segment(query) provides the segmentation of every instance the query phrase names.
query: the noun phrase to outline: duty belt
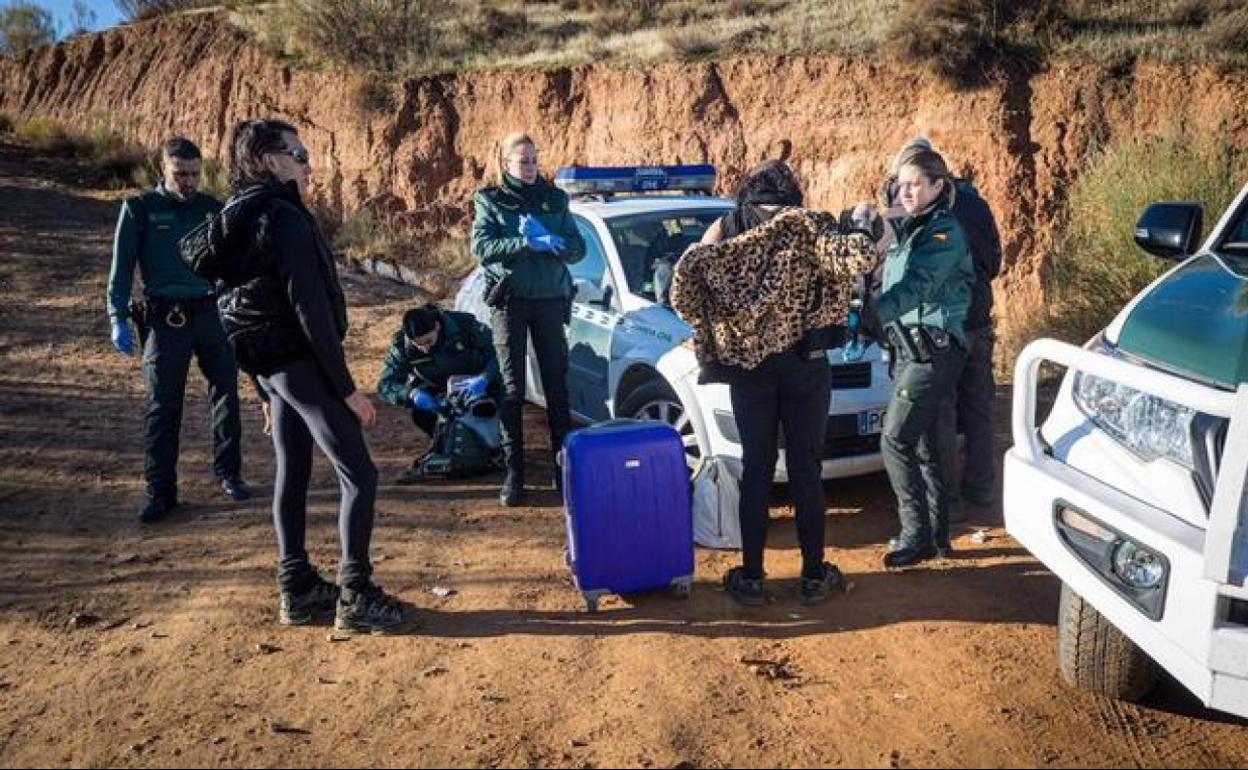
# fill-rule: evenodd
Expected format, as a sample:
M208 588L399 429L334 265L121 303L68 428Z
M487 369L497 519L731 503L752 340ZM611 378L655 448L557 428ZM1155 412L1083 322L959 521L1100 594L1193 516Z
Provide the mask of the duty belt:
M198 313L210 308L216 312L216 296L211 294L199 297L177 299L151 298L147 300L149 313L162 318L168 327L177 329L185 326L188 319L188 314Z

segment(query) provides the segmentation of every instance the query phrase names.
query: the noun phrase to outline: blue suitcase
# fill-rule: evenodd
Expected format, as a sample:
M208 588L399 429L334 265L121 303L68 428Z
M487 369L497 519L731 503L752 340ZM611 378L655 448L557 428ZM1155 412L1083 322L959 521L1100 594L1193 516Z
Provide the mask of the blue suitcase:
M577 588L584 596L590 613L596 611L599 596L668 588L677 596L688 596L694 570L693 535L689 480L683 444L676 429L657 421L618 420L574 431L565 440L561 456L568 545L567 559Z

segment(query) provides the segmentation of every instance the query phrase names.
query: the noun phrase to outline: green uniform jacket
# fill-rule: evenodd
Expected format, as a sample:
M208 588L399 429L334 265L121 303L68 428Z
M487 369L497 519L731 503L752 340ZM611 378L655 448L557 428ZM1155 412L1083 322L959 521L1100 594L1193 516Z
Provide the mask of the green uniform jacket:
M128 319L134 269L137 261L141 276L144 296L150 298L185 299L210 295L214 289L208 282L191 272L179 256L178 243L193 227L221 210L222 204L208 195L198 194L186 201L179 201L169 194L162 183L153 190L123 202L115 232L112 263L108 283L107 305L110 317L117 320Z
M383 401L400 406L410 406L410 395L414 388L421 387L435 395L445 391L449 377L453 375L486 375L489 381L489 391L496 399L501 389L501 377L490 328L466 313L443 311L440 318L442 329L437 343L429 353L422 352L409 344L401 327L395 334L391 346L385 358L377 390Z
M885 324L899 320L906 327L923 325L943 329L966 346L965 321L971 298L971 289L975 276L971 255L962 229L943 201L917 217L902 219L895 227L898 240L889 248L884 268L882 292L874 304L880 321Z
M572 279L566 265L580 261L585 253L585 244L568 209L568 196L541 178L522 194L509 184L481 188L474 196L474 219L472 229L472 253L478 261L497 276L509 275L511 296L528 299L570 298L573 294ZM561 237L567 246L561 254L529 250L519 230L521 215L535 216L550 233Z

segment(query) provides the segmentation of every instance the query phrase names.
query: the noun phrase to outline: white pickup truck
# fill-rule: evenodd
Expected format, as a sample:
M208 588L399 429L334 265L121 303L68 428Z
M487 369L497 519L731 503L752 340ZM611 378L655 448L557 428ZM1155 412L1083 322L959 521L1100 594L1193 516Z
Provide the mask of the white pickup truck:
M1005 457L1005 515L1007 531L1062 580L1057 652L1060 671L1068 683L1126 701L1144 697L1164 669L1211 707L1248 718L1248 343L1248 190L1245 186L1202 244L1202 208L1192 203L1155 203L1144 212L1135 231L1136 243L1150 253L1179 263L1132 300L1106 329L1082 348L1050 340L1032 342L1016 361L1012 427L1015 444ZM1042 426L1035 425L1039 366L1047 361L1067 368L1056 402Z

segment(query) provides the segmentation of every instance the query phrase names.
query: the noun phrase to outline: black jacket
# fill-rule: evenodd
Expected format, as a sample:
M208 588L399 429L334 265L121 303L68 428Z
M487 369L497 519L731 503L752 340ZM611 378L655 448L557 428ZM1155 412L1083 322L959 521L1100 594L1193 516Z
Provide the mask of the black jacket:
M357 390L345 361L342 345L347 329L346 304L331 249L293 184L273 184L253 186L232 195L221 215L223 258L216 261L234 266L231 275L217 275L223 289L218 303L223 324L241 369L253 375L269 375L295 360L309 358L315 361L334 393L343 398Z
M1000 274L1002 251L997 224L989 206L972 184L964 180L957 180L956 185L956 197L952 212L966 236L976 275L972 288L971 302L966 317L965 328L969 331L990 326L993 301L991 282Z

